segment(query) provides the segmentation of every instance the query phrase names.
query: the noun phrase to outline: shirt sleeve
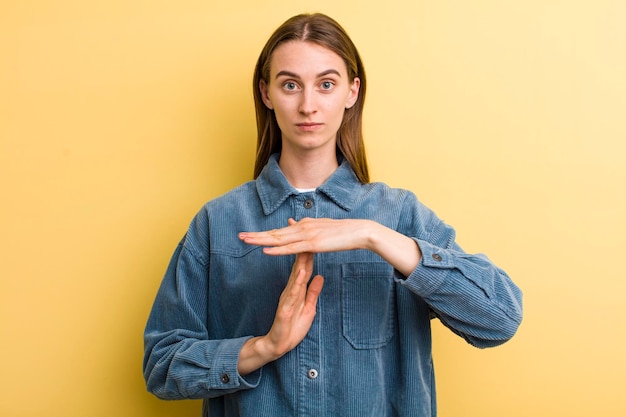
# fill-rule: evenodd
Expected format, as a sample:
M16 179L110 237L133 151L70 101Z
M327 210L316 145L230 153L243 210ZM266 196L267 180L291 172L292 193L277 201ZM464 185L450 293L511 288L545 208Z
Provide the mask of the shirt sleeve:
M209 340L207 327L208 256L208 228L205 220L201 216L197 216L173 255L154 302L144 333L144 355L143 370L148 390L161 399L206 398L216 397L244 389L254 388L260 380L261 369L243 378L237 371L239 353L243 344L249 337L219 340Z
M472 345L482 348L500 345L510 339L516 332L522 320L522 293L505 272L482 254L468 254L455 242L455 230L444 223L430 210L417 201L412 195L406 208L413 213L403 217L407 234L415 240L422 252L422 257L416 269L405 279L399 281L403 285L424 299L441 322Z

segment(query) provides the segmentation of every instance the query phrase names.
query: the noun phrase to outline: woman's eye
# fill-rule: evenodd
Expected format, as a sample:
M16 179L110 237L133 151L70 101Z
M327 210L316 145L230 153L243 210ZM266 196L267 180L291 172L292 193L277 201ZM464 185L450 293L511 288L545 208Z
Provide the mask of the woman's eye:
M334 83L330 81L324 81L323 83L322 81L321 88L324 90L329 90L333 88L334 87Z
M286 82L283 86L286 90L291 91L298 89L296 83L292 82Z

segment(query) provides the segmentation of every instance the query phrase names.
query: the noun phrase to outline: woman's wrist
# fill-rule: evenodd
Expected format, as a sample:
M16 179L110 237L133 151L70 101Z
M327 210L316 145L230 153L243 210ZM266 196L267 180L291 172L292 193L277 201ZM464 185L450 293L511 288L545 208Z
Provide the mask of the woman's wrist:
M413 239L374 221L368 221L368 226L364 228L366 231L366 249L367 249L379 255L393 266L404 275L407 276L416 268L421 258L421 251L418 245Z
M240 375L244 376L255 371L271 361L278 359L281 356L276 356L267 345L267 340L265 336L258 336L247 340L243 345L240 352L238 364L238 371Z

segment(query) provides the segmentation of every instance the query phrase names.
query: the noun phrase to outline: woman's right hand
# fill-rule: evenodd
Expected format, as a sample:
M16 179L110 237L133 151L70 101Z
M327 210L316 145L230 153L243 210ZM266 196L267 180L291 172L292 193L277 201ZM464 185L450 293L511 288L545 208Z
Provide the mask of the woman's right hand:
M280 297L273 324L269 332L265 336L255 337L246 341L242 347L239 358L238 369L240 375L246 375L279 358L294 348L304 339L310 328L316 313L316 303L323 286L324 280L321 275L314 276L309 285L307 285L313 269L313 254L306 252L297 255L287 284Z

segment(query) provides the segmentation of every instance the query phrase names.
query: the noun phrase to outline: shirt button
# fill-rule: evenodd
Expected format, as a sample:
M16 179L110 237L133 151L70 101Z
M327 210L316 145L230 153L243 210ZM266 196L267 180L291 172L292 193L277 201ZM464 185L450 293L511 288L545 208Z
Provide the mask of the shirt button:
M313 206L313 201L309 199L307 199L303 204L303 205L305 209L311 209Z
M433 254L432 257L435 261L439 262L442 261L442 257L438 254Z
M307 371L307 377L310 379L315 379L317 378L319 374L317 370L312 368Z
M222 383L226 384L230 382L230 378L228 374L227 373L223 373L220 378Z

